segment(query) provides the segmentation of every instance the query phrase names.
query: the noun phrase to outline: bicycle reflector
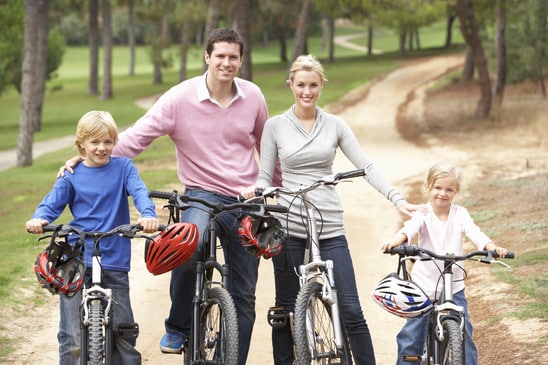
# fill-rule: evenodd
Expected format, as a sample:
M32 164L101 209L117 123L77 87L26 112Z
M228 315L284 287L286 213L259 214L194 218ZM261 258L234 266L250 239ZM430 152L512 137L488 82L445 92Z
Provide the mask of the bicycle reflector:
M198 229L196 225L192 223L176 223L168 226L157 236L151 240L147 240L145 244L145 251L144 255L146 266L149 272L156 276L172 270L187 261L194 253L196 249L198 241Z
M51 243L37 256L34 266L35 273L39 282L53 294L62 294L70 297L76 294L81 288L83 284L83 280L84 266L79 257L80 253L78 249L68 243L65 238L64 240L56 240L54 236Z
M252 255L258 257L263 257L267 259L277 255L281 252L284 235L281 224L275 217L270 215L260 216L255 216L247 215L242 218L238 231L240 238L241 245Z
M376 285L371 294L373 299L377 304L390 313L403 318L414 319L422 317L430 311L433 307L432 302L420 287L415 283L411 281L401 279L396 273L391 273L383 279Z

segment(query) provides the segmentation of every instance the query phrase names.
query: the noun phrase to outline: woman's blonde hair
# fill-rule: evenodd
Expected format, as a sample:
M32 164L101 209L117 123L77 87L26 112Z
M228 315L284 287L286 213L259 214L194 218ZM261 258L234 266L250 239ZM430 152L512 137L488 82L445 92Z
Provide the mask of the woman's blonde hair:
M85 152L82 146L85 140L88 139L98 137L106 133L108 133L116 144L118 140L118 129L113 117L109 112L103 111L90 111L81 117L77 125L75 136L75 141L74 143L78 150L80 155L84 156Z
M462 179L462 173L459 167L451 164L446 164L440 163L434 165L429 169L426 180L424 184L425 191L430 191L432 188L436 180L440 178L450 177L454 178L457 184L457 191L461 191Z
M328 81L325 76L323 67L321 64L313 55L309 54L310 55L304 55L298 56L291 66L289 73L289 77L287 81L288 83L294 80L295 73L298 71L315 71L321 78L322 82L326 82Z

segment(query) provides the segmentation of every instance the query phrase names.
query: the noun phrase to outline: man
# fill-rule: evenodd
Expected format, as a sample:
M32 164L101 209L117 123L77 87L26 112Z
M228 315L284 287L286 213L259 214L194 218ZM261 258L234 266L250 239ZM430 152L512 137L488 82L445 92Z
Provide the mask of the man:
M241 66L244 44L238 33L229 29L215 29L209 36L204 56L208 68L205 74L182 82L166 92L135 125L121 134L113 154L132 158L143 151L158 137L168 135L175 144L179 179L185 186L185 193L215 202L233 203L237 195L246 187L254 183L258 173L255 151L260 152L260 141L264 124L268 118L266 101L258 86L248 81L236 77ZM241 247L237 231L237 215L233 214L222 235L224 255L229 265L229 288L237 309L239 332L239 363L243 365L246 361L255 317L255 292L258 275L258 260ZM165 323L166 333L159 344L163 353L181 353L190 330L194 284L194 265L199 254L195 254L192 259L172 272L170 287L171 309ZM182 220L197 224L201 238L209 219L208 213L200 209L189 209L183 212ZM198 251L202 250L204 241L200 241ZM281 181L278 170L276 182ZM70 163L66 167L70 172Z

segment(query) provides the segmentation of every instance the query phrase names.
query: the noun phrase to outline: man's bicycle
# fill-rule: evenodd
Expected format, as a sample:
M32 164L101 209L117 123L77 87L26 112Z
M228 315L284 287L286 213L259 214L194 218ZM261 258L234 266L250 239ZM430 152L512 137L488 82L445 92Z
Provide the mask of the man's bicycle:
M261 215L269 211L285 211L284 207L259 203L238 202L232 203L213 203L203 199L179 194L175 191L171 192L156 191L152 190L148 192L151 198L165 199L169 202L164 206L169 209L169 222L178 222L180 218L180 211L191 208L196 209L207 209L210 215L208 229L202 233L207 235L202 257L197 261L195 270L196 276L192 313L191 331L184 355L184 364L189 365L203 364L234 365L238 363L238 324L235 306L227 287L228 263L221 264L217 258L217 246L218 234L217 219L222 212L233 211L240 211L244 214L249 213ZM190 205L190 201L204 206Z
M402 360L408 362L418 362L422 365L465 365L464 308L454 303L452 286L453 282L453 269L460 261L471 260L487 264L496 263L508 268L507 264L496 259L499 255L493 251L474 251L461 256L450 254L441 255L415 245L402 245L391 249L388 253L399 255L398 268L398 275L391 274L380 282L373 291L373 299L390 313L398 315L406 307L416 312L418 316L429 315L429 322L423 354L404 354ZM410 294L416 284L410 281L405 264L405 260L419 260L423 261L438 260L443 261L443 268L440 272L440 280L443 286L439 298L432 303L427 303L417 300L416 296ZM406 292L402 298L400 291L393 290L395 286L389 283L395 280L398 284ZM505 258L514 258L514 252L508 252ZM403 280L399 279L399 272L402 272ZM415 310L420 306L419 311ZM403 301L398 300L400 297Z
M305 262L299 266L298 272L300 283L300 288L295 305L294 313L289 315L293 335L296 364L302 365L317 364L352 364L352 356L347 334L341 321L334 272L335 268L332 260L325 260L321 257L316 209L307 197L307 193L323 185L337 185L341 180L365 176L365 169L360 169L326 176L307 186L302 186L293 190L281 187L271 187L256 190L256 195L271 198L281 195L286 195L302 201L305 207L303 217L306 222L308 234L305 255ZM279 322L281 313L278 308L270 308L269 313L269 322Z
M51 243L38 257L35 266L36 273L40 281L53 293L58 293L71 296L82 290L82 296L80 308L81 318L81 365L112 365L112 361L114 336L136 339L139 333L138 323L122 323L114 326L113 316L115 312L116 303L113 298L112 289L104 287L102 280L102 274L100 242L103 238L115 235L130 238L152 238L138 233L143 229L139 224L125 224L106 232L93 231L87 232L65 224L52 224L42 227L45 233L51 232L53 234L39 238L51 238ZM90 285L84 284L83 263L83 256L86 239L93 239L92 261ZM76 244L70 244L68 240L69 236L77 236ZM160 230L166 228L161 225Z

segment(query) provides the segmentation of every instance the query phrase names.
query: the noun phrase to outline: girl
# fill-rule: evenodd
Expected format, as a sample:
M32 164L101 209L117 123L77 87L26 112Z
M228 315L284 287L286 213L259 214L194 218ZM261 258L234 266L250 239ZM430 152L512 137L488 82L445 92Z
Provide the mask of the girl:
M463 233L481 250L494 250L502 257L506 256L507 250L496 245L486 236L474 222L466 209L452 203L455 196L460 191L462 175L458 167L446 164L436 164L430 168L424 187L428 193L427 214L415 213L411 219L405 222L404 226L388 244L383 245L382 252L388 252L392 248L411 241L418 233L418 245L440 254L451 253L458 255L463 255ZM407 365L420 363L401 362L402 354L422 354L428 323L428 316L422 318L408 320L397 336L398 352L397 365ZM464 270L454 266L454 275L453 292L455 304L463 307L465 312L465 361L467 365L477 365L478 361L477 350L472 338L473 328L469 320L466 298L464 292ZM441 264L434 261L417 261L414 265L411 274L413 281L421 287L432 301L440 295L441 287L436 288L439 274L442 269Z

